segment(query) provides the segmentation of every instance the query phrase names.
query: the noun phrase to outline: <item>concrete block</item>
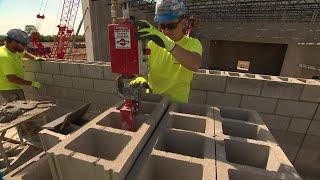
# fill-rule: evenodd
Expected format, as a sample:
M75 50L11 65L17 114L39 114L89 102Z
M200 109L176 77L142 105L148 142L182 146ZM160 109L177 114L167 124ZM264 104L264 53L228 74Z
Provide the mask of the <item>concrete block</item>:
M72 78L69 76L57 75L53 75L54 85L57 86L66 87L71 88L72 86Z
M264 122L267 126L269 129L274 130L279 130L286 131L288 128L291 118L289 117L282 116L271 114L260 113L260 115Z
M107 103L107 97L105 93L96 92L92 91L85 91L84 97L85 101L86 102L90 102L96 104L105 106Z
M35 75L35 73L31 72L25 72L24 75L24 79L30 81L35 81L36 80Z
M84 102L82 101L73 100L69 100L57 98L55 98L56 103L57 105L62 107L64 108L71 109L75 109L84 104Z
M60 142L64 140L66 137L66 135L60 134L46 129L39 131L39 135L43 149L46 151L47 151L56 145Z
M35 72L36 80L43 84L49 85L53 85L54 83L52 74L36 73Z
M308 128L311 122L311 120L302 119L298 118L292 118L291 122L289 126L288 131L293 132L299 133L306 134Z
M169 102L169 97L163 97L160 103L144 102L145 104L139 112L136 121L136 127L135 131L127 131L122 128L120 119L120 113L116 106L104 112L73 133L66 139L50 149L47 153L49 157L50 168L57 169L56 174L57 179L77 180L92 179L112 179L116 180L120 179L124 179L147 141L151 135L162 115L165 111ZM124 106L122 104L118 106Z
M103 68L104 79L111 80L115 80L118 75L116 73L112 73L111 68L111 66L109 65L105 66L102 66Z
M73 87L78 89L93 90L93 80L88 78L83 78L73 77L72 79L73 83Z
M313 80L306 80L306 85L305 85L301 95L300 100L304 101L315 102L320 102L320 82Z
M200 104L206 104L206 99L207 93L206 91L194 90L190 90L189 99L189 103Z
M261 96L266 97L277 98L281 99L298 100L302 91L304 87L305 86L301 83L286 82L280 81L264 81L263 86L261 93Z
M104 79L103 72L103 68L102 66L86 64L80 64L80 73L82 77L91 78L100 79Z
M318 179L320 178L320 150L319 152L320 146L320 140L319 136L307 135L300 150L299 151L296 159L294 163L294 164L296 168L302 176L307 176L312 177Z
M315 120L320 120L320 107L318 104L318 107L314 117Z
M260 94L263 82L261 79L253 78L249 78L248 75L246 76L243 74L242 74L238 77L228 76L227 80L226 91L228 93L241 94L248 95L252 95L259 96Z
M320 121L312 121L310 126L308 130L308 133L307 134L318 136L320 136Z
M281 131L277 130L273 130L271 131L273 136L281 147L290 161L292 164L297 154L304 137L304 134L289 132Z
M39 61L38 61L27 60L23 61L24 66L24 70L27 72L41 72L41 66Z
M84 99L84 91L82 90L74 89L70 88L66 88L53 86L48 86L46 91L49 96L54 97L61 98L69 100L83 101Z
M295 101L287 100L279 100L278 105L276 110L276 114L281 115L283 115L293 117L308 119L312 119L316 111L317 105L316 103L311 103Z
M278 100L276 99L260 97L250 96L242 96L240 107L243 108L257 110L255 111L266 113L272 113L275 111L276 105Z
M203 90L208 91L213 91L224 92L225 90L227 76L226 78L225 74L221 71L208 71L208 73L205 69L203 72L197 73L194 74L193 79L191 83L191 89Z
M120 95L110 94L106 94L107 98L107 106L110 107L114 105L122 100L124 100L118 96Z
M52 180L54 179L52 174L50 168L47 157L44 152L36 156L17 168L12 171L3 178L5 179L24 180Z
M117 94L117 92L116 81L112 81L100 80L93 80L94 88L95 91L97 91L106 93Z
M207 104L209 105L226 106L239 107L240 105L241 99L241 95L233 94L224 93L214 92L207 92Z
M63 63L59 64L60 66L61 74L63 75L72 76L79 77L80 75L80 65L77 63Z
M59 62L49 61L42 61L41 63L42 71L43 73L54 74L61 74L60 71Z
M134 165L127 177L128 180L168 179L188 179L192 180L205 179L210 179L215 178L215 150L214 133L212 129L214 126L214 122L212 118L212 113L205 116L200 116L197 114L191 114L195 111L189 112L186 114L180 111L185 108L185 104L174 104L169 109L167 113L160 123L157 129ZM194 105L196 109L213 109L210 107L206 106ZM198 123L197 128L192 126ZM195 121L200 121L200 124Z

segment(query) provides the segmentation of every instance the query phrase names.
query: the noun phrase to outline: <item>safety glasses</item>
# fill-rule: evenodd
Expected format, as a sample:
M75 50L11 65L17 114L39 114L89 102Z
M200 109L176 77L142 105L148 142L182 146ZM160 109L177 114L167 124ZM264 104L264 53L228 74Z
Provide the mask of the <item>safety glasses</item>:
M178 25L183 19L184 18L180 18L178 22L174 23L162 24L158 25L160 26L160 29L164 30L165 29L172 30L176 29Z

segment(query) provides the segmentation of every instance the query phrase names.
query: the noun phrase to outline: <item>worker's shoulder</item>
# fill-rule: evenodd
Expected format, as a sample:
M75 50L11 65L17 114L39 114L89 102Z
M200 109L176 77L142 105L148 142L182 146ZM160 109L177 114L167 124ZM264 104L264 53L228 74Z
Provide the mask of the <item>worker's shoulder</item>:
M186 37L188 41L192 43L201 44L200 40L199 40L196 38L188 36L185 36L185 39Z
M8 58L9 56L8 52L6 50L5 46L0 46L0 56L3 60L3 58Z

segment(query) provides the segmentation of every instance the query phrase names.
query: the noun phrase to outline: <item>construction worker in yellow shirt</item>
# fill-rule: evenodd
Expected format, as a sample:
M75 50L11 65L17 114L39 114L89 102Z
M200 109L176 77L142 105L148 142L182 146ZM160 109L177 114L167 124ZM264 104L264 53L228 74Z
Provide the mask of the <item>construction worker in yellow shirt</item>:
M143 28L138 31L139 38L146 38L151 40L147 45L151 52L148 63L149 67L148 79L148 83L154 94L168 94L173 102L180 102L184 103L188 102L191 83L193 76L193 72L197 71L201 65L202 55L202 46L199 40L193 38L185 35L183 31L185 28L186 17L185 19L186 8L182 0L157 0L154 21L158 24L158 28L153 27L151 24L144 20L141 20L136 23ZM139 77L129 83L132 85L145 83L147 82L143 77Z
M41 89L41 83L34 81L29 81L24 79L24 70L22 58L26 58L30 60L45 60L35 56L25 51L25 48L29 42L28 34L20 29L12 29L7 32L6 38L5 45L0 47L0 104L10 102L16 100L23 100L25 99L23 91L21 86L31 86L37 89Z

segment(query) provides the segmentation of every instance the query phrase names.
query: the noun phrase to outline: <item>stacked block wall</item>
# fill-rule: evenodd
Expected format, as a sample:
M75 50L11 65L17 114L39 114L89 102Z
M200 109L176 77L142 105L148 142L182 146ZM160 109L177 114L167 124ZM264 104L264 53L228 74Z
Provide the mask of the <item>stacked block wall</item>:
M260 115L290 160L301 174L307 176L316 177L320 177L320 152L318 151L320 142L319 138L320 134L320 82L314 80L251 74L247 74L212 70L200 70L194 75L190 95L189 102L199 104L237 107L256 110ZM40 96L53 99L61 106L74 108L79 105L86 102L92 102L93 106L89 109L93 114L97 114L103 111L120 100L115 90L115 75L111 73L111 69L109 63L97 62L88 62L55 60L43 62L26 61L25 66L27 79L40 81L44 87L40 92ZM27 89L26 93L28 97L35 98L33 91Z

